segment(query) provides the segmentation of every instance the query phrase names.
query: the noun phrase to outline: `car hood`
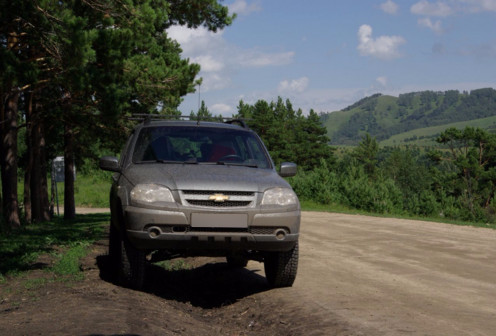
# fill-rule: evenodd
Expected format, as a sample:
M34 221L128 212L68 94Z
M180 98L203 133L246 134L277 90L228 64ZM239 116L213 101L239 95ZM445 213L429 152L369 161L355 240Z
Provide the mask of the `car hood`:
M178 164L156 163L149 163L135 165L125 170L123 174L133 186L140 183L154 183L163 185L168 187L172 190L199 190L222 191L244 191L263 192L269 188L278 187L290 187L288 183L282 178L274 170L231 165Z

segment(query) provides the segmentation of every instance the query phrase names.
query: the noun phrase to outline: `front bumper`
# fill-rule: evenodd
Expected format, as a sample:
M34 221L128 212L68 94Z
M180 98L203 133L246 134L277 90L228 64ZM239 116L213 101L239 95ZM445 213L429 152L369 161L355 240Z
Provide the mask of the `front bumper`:
M124 215L127 235L130 240L137 248L150 250L163 249L192 250L222 250L287 251L294 247L299 237L300 217L300 209L294 209L276 212L254 208L227 212L198 209L187 209L179 211L172 211L149 209L131 206L127 206L124 210ZM192 226L192 217L199 218L210 218L212 214L217 215L221 218L233 215L246 215L246 225L234 225L230 226L220 221L218 226L213 227L197 226Z

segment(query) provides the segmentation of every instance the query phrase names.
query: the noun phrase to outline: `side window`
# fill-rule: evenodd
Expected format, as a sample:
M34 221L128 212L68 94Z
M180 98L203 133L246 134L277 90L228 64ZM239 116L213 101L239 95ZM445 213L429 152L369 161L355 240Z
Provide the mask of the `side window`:
M148 160L155 160L152 155L150 151L150 142L154 139L154 135L151 128L142 128L137 138L136 142L134 146L134 151L132 159L134 163Z
M125 144L122 149L119 160L119 166L122 167L126 158L126 155L128 151L130 144L134 134L134 131L128 138Z
M255 138L251 137L250 137L248 138L247 139L247 143L249 151L250 151L253 158L258 164L260 168L269 168L268 159L266 156L265 152L260 144Z

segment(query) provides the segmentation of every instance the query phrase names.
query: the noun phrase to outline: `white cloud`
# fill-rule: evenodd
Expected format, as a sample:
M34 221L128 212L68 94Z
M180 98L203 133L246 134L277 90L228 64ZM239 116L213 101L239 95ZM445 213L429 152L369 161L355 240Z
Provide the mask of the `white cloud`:
M253 2L250 4L247 3L247 1L241 0L236 0L235 2L229 5L228 4L229 12L231 13L235 13L239 15L247 15L252 13L258 11L262 10L258 2Z
M222 103L217 103L208 108L212 114L217 115L217 114L226 115L229 113L234 113L234 109L229 105Z
M308 86L310 80L306 77L302 77L298 79L288 80L281 81L278 86L278 92L281 94L300 93L304 91L305 91Z
M171 26L167 31L168 36L179 43L183 51L183 55L189 57L193 57L205 54L204 50L217 50L225 47L225 42L223 38L223 31L212 32L203 27L192 29L182 26Z
M219 61L214 59L212 55L203 55L191 58L191 62L200 64L202 71L207 72L216 72L220 71L224 68L224 64L223 63Z
M290 64L293 60L295 53L291 51L287 52L268 52L255 48L247 49L243 49L229 43L224 39L222 31L215 33L209 31L203 27L195 29L191 29L180 26L173 26L167 30L168 36L178 42L183 50L182 57L189 58L191 62L200 64L201 70L199 76L203 78L203 82L201 88L202 92L222 89L231 84L231 76L241 68L258 68L272 66L277 66Z
M357 48L362 56L372 56L380 59L387 60L397 58L401 56L400 52L398 50L399 46L405 43L405 39L400 36L380 36L376 38L372 38L372 27L365 24L359 27L358 34L359 44Z
M340 110L371 94L377 93L377 89L356 88L330 89L315 89L305 92L293 99L291 99L293 106L300 108L307 114L311 108L316 112L331 112Z
M213 72L209 73L199 73L203 79L201 89L202 92L206 92L214 90L219 90L223 89L227 87L231 84L231 79L230 75L222 72Z
M429 17L447 17L459 13L471 14L488 11L496 11L496 0L449 0L430 2L427 0L422 0L412 5L410 9L411 13L425 17L417 21L420 26L426 27L438 34L444 33L441 20L433 21Z
M420 26L426 27L430 29L436 33L439 34L443 33L443 30L441 21L439 20L432 22L430 18L422 18L417 21Z
M490 12L496 11L496 0L449 0L430 2L426 0L422 0L411 6L411 13L424 16L431 16L446 17L458 13L467 13L469 14L489 11Z
M383 76L379 76L381 77L376 78L376 82L378 82L381 86L385 87L387 85L388 81L387 77Z
M381 9L385 12L393 15L397 13L398 11L399 6L394 2L391 0L387 0L387 1L381 4Z
M422 0L412 5L410 10L414 14L426 16L436 16L445 17L454 14L455 10L451 6L444 2L439 2L431 3L426 0Z
M285 65L291 63L293 59L295 52L271 53L267 53L256 50L251 50L253 51L241 52L238 55L239 66L248 67L257 67L272 66Z
M472 12L491 11L496 11L496 0L459 0L460 2L468 5L468 11Z

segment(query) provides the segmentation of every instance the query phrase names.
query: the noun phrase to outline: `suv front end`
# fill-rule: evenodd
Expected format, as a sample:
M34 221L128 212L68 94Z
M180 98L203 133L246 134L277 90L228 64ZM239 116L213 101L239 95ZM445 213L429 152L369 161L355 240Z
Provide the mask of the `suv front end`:
M248 259L256 259L264 262L269 283L274 287L291 286L296 275L300 218L300 206L296 195L289 185L281 176L293 176L296 171L296 164L282 163L278 174L261 140L253 131L238 126L219 123L202 123L178 121L170 122L159 121L142 124L135 129L119 161L113 157L102 157L100 165L102 169L116 171L111 192L111 211L112 215L110 251L121 265L124 258L126 272L123 283L135 287L140 287L145 279L140 264L130 260L141 259L152 250L167 251L169 255L223 255L233 264L245 266ZM289 263L289 268L285 273L281 262Z

